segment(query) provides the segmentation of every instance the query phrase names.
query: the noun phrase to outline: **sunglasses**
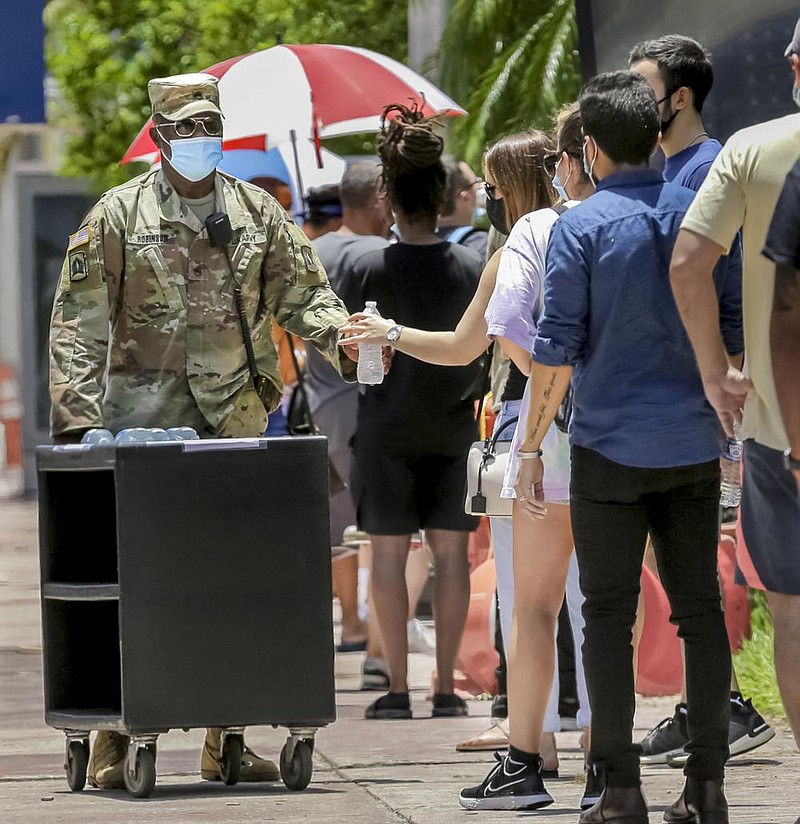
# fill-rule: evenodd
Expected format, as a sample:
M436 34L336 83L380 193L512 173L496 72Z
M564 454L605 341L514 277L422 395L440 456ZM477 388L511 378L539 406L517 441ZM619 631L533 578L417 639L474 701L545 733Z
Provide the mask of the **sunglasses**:
M557 166L561 159L563 154L565 153L570 157L580 160L582 156L572 151L564 150L564 151L547 155L542 159L543 167L546 173L551 177L555 174Z
M487 182L483 182L484 189L487 197L492 200L497 199L495 193L498 187L494 184L491 184Z
M171 126L178 137L187 138L194 136L200 126L207 136L214 137L221 137L223 130L222 117L215 115L211 115L207 117L197 118L193 117L187 118L168 124L162 124L160 128Z

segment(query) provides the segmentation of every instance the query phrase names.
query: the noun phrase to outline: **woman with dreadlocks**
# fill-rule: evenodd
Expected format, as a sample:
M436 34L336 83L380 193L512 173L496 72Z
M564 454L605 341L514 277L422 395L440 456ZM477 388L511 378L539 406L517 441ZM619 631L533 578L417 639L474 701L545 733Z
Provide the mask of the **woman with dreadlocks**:
M369 706L365 717L376 719L412 717L407 678L407 624L408 598L404 573L411 535L424 528L436 569L433 595L439 687L433 698L433 717L466 715L466 703L454 694L453 673L468 606L469 588L467 553L469 532L477 527L478 519L464 514L463 497L466 458L474 433L473 400L480 370L478 363L456 369L429 365L397 352L382 385L366 387L359 399L351 486L360 526L370 535L373 553L371 582L374 604L390 674L389 692ZM454 327L473 297L483 265L473 250L440 239L435 232L447 177L441 159L443 140L434 130L435 123L417 109L395 104L386 109L378 146L384 184L399 231L400 241L382 250L366 253L355 262L343 298L351 310L361 309L367 300L374 300L384 315L402 317L422 329L445 330Z

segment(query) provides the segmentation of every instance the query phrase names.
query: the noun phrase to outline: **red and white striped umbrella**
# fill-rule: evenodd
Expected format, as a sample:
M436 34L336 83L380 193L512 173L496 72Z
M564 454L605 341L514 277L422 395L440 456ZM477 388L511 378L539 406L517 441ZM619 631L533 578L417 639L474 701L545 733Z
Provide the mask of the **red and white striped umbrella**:
M225 117L225 148L271 149L290 140L293 129L301 140L310 139L318 146L323 138L378 130L383 107L395 103L417 103L425 114L463 115L467 112L429 81L406 66L384 55L366 49L339 45L309 44L305 45L282 45L232 58L211 67L205 71L219 78L220 104ZM122 158L123 163L139 160L152 160L157 149L147 133L152 123L148 121Z

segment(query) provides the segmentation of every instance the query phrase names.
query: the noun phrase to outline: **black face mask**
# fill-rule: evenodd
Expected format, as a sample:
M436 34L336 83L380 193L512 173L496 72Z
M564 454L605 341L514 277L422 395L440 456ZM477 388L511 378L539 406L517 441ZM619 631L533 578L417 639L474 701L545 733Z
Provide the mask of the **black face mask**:
M677 116L678 112L677 110L672 110L671 104L667 104L672 112L666 119L660 119L661 133L665 137L669 129ZM656 102L659 106L666 101L668 101L674 92L675 90Z
M486 198L486 211L488 219L494 228L503 235L509 235L509 228L507 223L504 200L503 198Z

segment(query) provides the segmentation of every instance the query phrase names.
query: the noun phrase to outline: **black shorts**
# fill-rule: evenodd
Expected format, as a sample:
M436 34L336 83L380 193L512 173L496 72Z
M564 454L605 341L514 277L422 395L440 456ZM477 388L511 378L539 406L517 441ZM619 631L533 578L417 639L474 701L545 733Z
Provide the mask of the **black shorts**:
M741 506L741 525L748 553L760 581L746 577L745 581L749 586L787 595L800 595L800 495L794 475L783 466L783 453L747 439L744 446L743 471L744 479Z
M437 455L419 456L393 456L376 452L362 453L355 451L351 474L351 486L359 527L371 535L408 535L423 529L439 529L457 531L472 531L477 528L479 519L465 514L464 507L466 492L466 455L457 457Z

